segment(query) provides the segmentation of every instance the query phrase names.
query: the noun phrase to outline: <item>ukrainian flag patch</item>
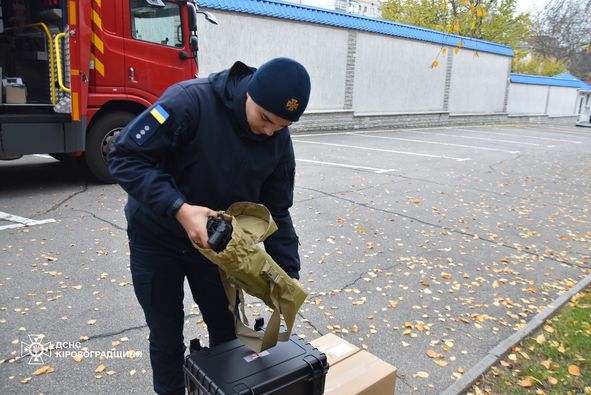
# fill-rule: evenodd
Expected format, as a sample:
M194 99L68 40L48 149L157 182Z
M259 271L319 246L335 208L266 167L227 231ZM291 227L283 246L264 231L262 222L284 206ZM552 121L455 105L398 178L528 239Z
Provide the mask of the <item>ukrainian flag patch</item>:
M134 121L133 125L130 126L130 132L131 136L136 143L141 146L148 142L156 133L167 120L170 116L168 112L160 105L156 105L150 110L144 113Z
M164 108L160 105L156 105L150 112L151 115L161 124L162 124L168 119L169 115Z

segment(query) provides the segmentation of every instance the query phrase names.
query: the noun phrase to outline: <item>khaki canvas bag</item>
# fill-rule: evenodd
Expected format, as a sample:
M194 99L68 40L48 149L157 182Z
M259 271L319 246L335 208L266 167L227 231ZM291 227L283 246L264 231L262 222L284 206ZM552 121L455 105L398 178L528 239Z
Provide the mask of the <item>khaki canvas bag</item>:
M287 341L291 333L297 314L307 295L300 285L295 281L261 248L257 244L263 241L276 231L277 227L268 209L264 205L248 202L238 202L233 204L225 211L220 211L219 215L226 221L231 223L233 228L232 237L225 249L219 253L194 245L202 254L219 267L220 275L229 304L229 308L235 318L236 335L245 345L255 352L259 352L275 346L278 340ZM244 311L244 296L242 291L262 300L273 312L264 331L256 331L248 327L248 320ZM287 332L280 332L281 315L287 327ZM241 315L236 308L237 295L240 299Z

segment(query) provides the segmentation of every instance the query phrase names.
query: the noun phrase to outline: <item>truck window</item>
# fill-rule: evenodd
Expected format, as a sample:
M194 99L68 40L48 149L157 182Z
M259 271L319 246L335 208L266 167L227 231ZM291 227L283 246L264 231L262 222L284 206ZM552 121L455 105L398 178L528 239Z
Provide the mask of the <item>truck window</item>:
M178 4L166 2L165 7L155 7L151 6L144 0L130 0L131 22L131 34L133 38L139 40L167 46L180 48L184 47L182 26L181 19L181 10Z

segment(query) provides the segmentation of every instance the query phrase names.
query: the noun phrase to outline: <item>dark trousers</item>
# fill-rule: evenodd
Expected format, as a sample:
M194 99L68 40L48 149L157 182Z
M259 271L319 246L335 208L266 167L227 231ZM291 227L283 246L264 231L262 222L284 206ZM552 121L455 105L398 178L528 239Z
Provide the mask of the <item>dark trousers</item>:
M153 373L154 390L159 394L185 394L183 367L185 348L183 336L184 314L183 308L184 288L184 278L187 278L193 298L200 310L208 329L210 346L235 339L234 320L228 309L228 302L221 283L217 266L205 259L198 251L191 247L183 249L174 247L160 239L135 231L129 231L131 271L135 293L144 312L147 324L150 330L149 342L150 356Z

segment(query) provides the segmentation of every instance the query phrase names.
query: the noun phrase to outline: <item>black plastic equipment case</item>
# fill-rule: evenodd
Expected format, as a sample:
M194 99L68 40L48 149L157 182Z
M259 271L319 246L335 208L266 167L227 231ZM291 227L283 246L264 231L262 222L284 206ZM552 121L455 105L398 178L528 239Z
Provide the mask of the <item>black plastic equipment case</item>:
M275 347L257 354L252 352L237 339L211 348L206 348L193 352L186 358L184 367L186 387L189 395L224 395L228 394L251 395L271 394L276 395L321 395L324 391L325 377L329 367L325 355L293 334L289 341L277 343Z

